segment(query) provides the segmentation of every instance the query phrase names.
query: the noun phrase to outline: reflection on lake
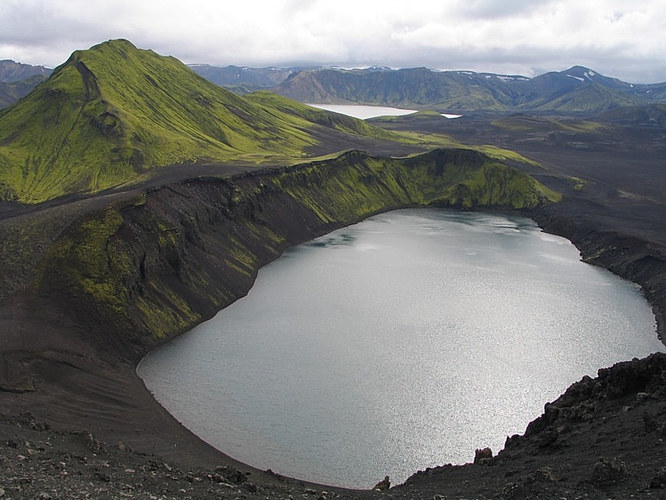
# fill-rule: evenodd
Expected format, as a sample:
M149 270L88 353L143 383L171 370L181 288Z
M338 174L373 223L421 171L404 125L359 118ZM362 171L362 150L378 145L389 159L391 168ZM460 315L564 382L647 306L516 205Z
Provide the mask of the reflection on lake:
M542 413L544 403L554 399L573 382L615 362L664 350L656 335L654 315L636 286L580 261L578 252L569 241L541 232L532 221L520 217L435 210L403 210L380 215L298 247L263 269L250 293L190 333L149 354L137 369L149 388L171 413L199 436L235 458L258 467L317 482L367 489L388 474L395 485L417 470L437 465L472 461L475 448L489 446L497 453L508 435L523 432L527 423Z

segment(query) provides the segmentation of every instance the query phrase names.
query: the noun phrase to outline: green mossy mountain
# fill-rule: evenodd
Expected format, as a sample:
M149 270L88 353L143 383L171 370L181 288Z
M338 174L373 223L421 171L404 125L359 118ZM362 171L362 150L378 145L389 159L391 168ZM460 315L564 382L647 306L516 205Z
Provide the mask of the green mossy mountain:
M666 128L666 104L654 104L647 106L643 106L625 107L612 110L595 117L596 121L603 123L641 128L647 127L652 128Z
M112 40L73 54L64 64L55 69L50 78L13 106L0 111L0 199L34 203L73 193L91 193L147 179L155 167L194 162L221 162L285 164L311 157L321 150L322 138L329 134L351 134L382 139L404 140L396 135L358 120L350 119L264 95L248 98L240 97L205 80L175 58L161 56L149 50L139 50L126 40Z

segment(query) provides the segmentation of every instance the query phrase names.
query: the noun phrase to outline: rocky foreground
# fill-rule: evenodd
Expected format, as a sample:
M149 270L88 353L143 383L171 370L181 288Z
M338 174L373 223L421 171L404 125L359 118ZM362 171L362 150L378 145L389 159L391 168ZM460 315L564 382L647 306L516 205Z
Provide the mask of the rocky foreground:
M487 450L478 450L475 463L462 466L444 466L419 472L402 484L391 489L385 480L369 491L352 491L305 484L268 471L242 471L233 466L212 464L204 468L184 468L175 461L137 451L122 442L101 442L89 431L52 429L48 422L40 421L29 413L13 414L6 409L0 420L0 498L138 498L145 499L192 498L449 498L569 498L666 498L666 354L656 353L645 359L625 362L599 371L597 379L586 377L574 384L555 402L546 404L544 414L529 425L524 435L509 437L503 450L493 458Z

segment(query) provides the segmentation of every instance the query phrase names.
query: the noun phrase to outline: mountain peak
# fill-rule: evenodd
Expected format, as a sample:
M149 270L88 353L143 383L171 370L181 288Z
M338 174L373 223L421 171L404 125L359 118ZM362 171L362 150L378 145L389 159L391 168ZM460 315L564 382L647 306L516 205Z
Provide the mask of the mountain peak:
M570 68L561 72L560 73L566 76L571 77L583 82L588 81L593 81L595 78L603 76L586 67L577 65Z
M562 72L566 73L570 73L583 74L588 72L592 72L593 71L589 68L579 65L576 65Z
M88 49L82 50L77 50L72 53L70 57L64 64L71 62L85 61L112 57L130 58L130 56L140 54L151 54L157 56L152 50L139 49L129 41L125 39L112 39L92 46Z
M133 43L126 39L120 38L118 39L111 39L100 43L93 46L89 49L81 52L90 52L112 50L118 52L133 51L140 50Z

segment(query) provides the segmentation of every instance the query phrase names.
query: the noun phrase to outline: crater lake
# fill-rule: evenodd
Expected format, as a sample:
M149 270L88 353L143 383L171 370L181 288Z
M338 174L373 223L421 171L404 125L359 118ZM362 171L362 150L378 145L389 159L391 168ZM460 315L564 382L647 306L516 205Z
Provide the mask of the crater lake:
M557 398L570 384L616 362L665 350L656 333L655 319L638 286L580 261L578 251L568 240L542 232L532 220L510 215L427 209L410 209L381 214L287 251L282 257L262 269L250 293L185 335L147 355L136 369L158 401L189 429L226 454L258 468L329 485L370 488L388 474L395 485L422 468L473 461L475 448L501 449L507 436L524 432L526 425L542 413L544 404Z

